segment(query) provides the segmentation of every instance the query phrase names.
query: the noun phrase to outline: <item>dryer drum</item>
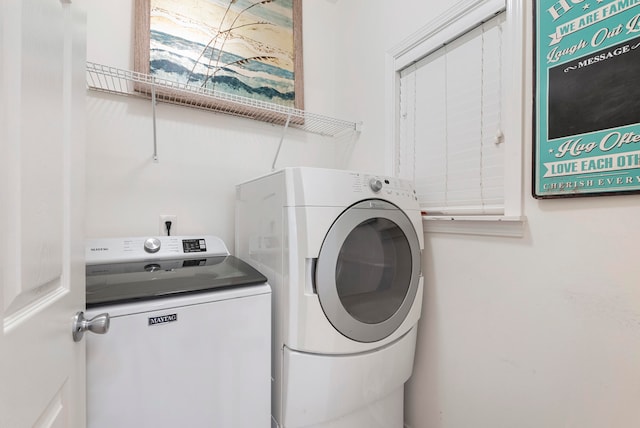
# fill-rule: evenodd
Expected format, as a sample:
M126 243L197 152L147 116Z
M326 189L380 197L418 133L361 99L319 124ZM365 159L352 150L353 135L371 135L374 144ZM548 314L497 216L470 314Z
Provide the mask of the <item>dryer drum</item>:
M410 220L402 210L393 204L380 200L366 200L349 207L336 220L326 235L319 253L315 275L315 285L322 308L327 318L336 330L350 339L362 342L374 342L383 339L393 333L402 323L411 309L418 286L420 275L420 250L418 237Z

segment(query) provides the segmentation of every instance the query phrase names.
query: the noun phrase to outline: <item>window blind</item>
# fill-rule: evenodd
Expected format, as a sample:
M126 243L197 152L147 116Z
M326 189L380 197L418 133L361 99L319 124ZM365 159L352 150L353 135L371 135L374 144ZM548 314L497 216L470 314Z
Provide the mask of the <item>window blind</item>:
M399 176L414 180L421 207L429 214L447 215L503 214L504 210L504 151L501 128L502 104L502 51L505 14L502 13L441 47L400 72L400 99L399 138L396 165Z

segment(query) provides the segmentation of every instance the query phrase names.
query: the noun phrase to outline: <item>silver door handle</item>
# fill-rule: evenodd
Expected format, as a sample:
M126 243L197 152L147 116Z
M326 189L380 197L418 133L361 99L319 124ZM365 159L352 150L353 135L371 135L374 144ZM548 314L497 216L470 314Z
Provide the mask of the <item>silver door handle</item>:
M72 328L72 333L74 342L79 342L83 337L85 331L90 331L97 334L104 334L108 332L110 324L110 318L108 313L102 313L88 320L84 316L84 312L80 311L74 317Z

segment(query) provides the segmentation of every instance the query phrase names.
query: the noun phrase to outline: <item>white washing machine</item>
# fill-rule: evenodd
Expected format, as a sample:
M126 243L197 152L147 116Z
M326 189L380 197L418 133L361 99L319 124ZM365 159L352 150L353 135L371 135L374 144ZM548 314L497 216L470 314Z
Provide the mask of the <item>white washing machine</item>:
M412 373L417 323L420 316L423 290L421 267L421 252L424 246L420 211L415 193L409 181L356 172L310 168L287 168L238 185L236 213L236 253L266 275L272 287L273 310L272 381L272 426L283 428L313 427L318 428L401 428L403 424L403 386Z
M268 428L270 424L271 291L265 277L246 263L230 255L223 241L214 236L166 237L156 238L123 238L88 240L86 249L87 271L87 319L109 313L110 325L105 335L87 335L87 428L143 428L198 427Z

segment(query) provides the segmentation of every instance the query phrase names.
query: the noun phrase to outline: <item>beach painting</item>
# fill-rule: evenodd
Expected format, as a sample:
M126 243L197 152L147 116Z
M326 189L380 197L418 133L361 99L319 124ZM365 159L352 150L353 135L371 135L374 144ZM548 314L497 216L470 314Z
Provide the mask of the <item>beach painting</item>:
M136 71L160 78L189 85L298 109L303 109L301 30L301 0L136 0L136 27L135 65Z

